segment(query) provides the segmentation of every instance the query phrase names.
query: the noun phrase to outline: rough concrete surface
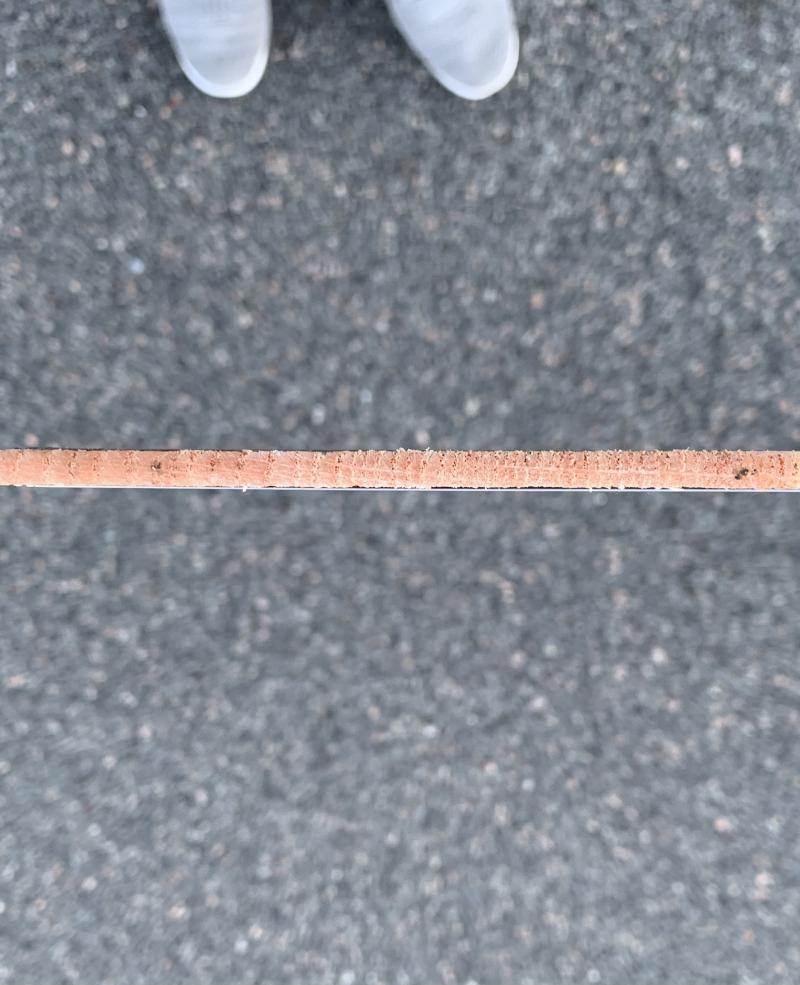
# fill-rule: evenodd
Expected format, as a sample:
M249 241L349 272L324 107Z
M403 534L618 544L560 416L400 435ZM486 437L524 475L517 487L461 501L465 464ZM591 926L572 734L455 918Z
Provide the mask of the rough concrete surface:
M800 977L799 500L788 495L128 493L0 491L0 979L10 982L543 983L795 983ZM519 4L522 68L508 91L484 105L457 103L432 82L395 35L382 4L368 0L279 0L272 67L262 88L236 104L209 102L183 82L152 9L135 0L0 0L0 446L351 448L797 448L800 437L799 259L800 15L792 0L525 0Z

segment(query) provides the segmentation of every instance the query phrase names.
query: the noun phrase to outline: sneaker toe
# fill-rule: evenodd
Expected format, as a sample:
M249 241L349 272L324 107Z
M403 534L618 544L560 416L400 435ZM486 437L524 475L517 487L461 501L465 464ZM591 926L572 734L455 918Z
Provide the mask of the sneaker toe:
M245 95L257 85L267 67L271 22L269 0L256 0L208 9L185 0L160 0L162 15L183 71L198 89L211 96L230 98Z
M513 76L519 60L519 38L511 0L389 0L390 9L397 25L410 44L439 82L456 95L471 100L485 99L501 90Z
M468 90L482 91L487 90L487 95L505 85L516 66L517 56L516 50L517 46L516 29L511 25L507 31L497 31L488 36L477 38L470 44L446 53L439 63L443 73Z
M243 95L252 89L262 76L267 64L266 47L262 46L245 52L239 51L235 57L228 56L225 51L211 52L204 50L193 52L185 47L181 52L184 68L194 81L207 90L214 90L213 95L219 90L231 95Z

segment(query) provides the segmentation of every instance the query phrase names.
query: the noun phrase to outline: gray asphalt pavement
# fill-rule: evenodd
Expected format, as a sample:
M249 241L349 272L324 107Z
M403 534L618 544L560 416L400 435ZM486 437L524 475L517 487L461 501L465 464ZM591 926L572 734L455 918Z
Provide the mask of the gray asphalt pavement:
M79 493L0 491L0 982L538 983L794 983L800 978L799 499L781 495ZM279 0L273 63L263 87L234 105L208 101L183 82L152 9L135 0L0 1L0 445L270 447L799 447L800 15L791 0L525 0L519 4L524 57L513 86L486 105L459 104L432 83L394 33L382 4L368 0Z

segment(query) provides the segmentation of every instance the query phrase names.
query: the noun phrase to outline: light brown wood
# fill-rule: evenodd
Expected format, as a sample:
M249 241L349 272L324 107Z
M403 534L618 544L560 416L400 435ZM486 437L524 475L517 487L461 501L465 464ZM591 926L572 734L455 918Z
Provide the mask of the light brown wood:
M164 451L8 449L0 451L0 486L59 487L282 489L477 489L515 489L760 490L765 491L800 490L800 451L597 451L577 452L527 451L353 451L331 452L278 451Z

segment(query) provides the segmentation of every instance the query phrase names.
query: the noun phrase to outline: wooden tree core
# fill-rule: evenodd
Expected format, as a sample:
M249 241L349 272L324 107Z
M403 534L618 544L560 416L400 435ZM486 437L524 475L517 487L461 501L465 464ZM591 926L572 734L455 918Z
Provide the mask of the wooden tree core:
M671 490L800 490L800 452L794 451L406 451L223 451L203 450L157 451L123 450L0 449L0 486L59 487L258 489L371 489L416 490L447 489L500 490L548 489Z

